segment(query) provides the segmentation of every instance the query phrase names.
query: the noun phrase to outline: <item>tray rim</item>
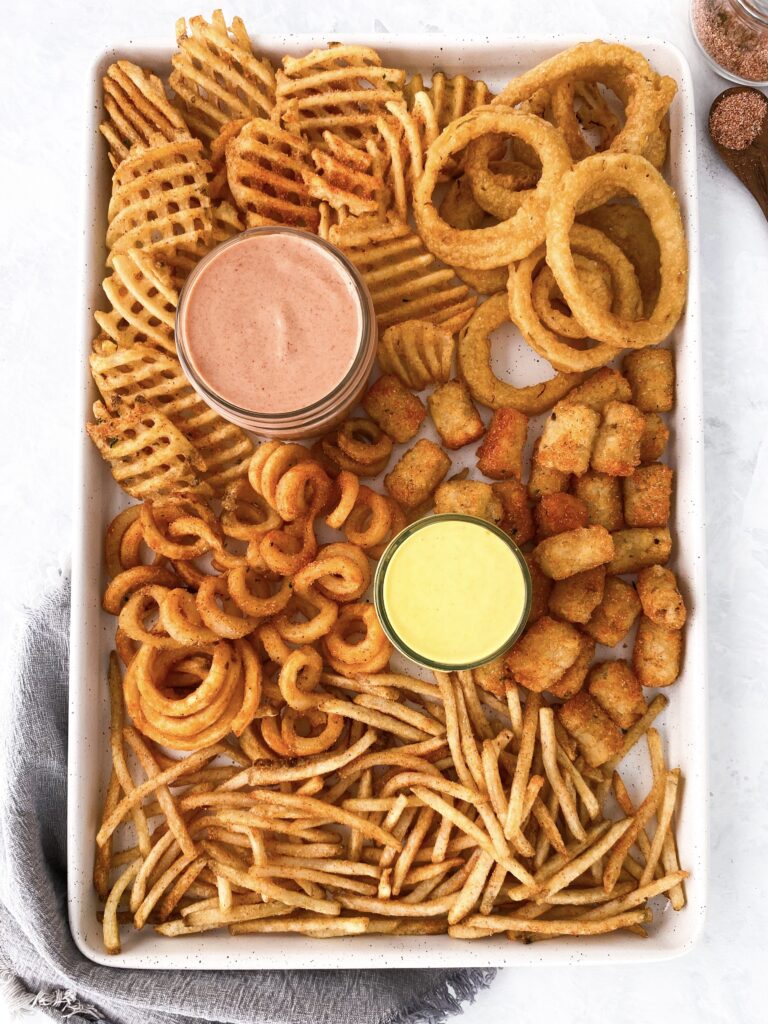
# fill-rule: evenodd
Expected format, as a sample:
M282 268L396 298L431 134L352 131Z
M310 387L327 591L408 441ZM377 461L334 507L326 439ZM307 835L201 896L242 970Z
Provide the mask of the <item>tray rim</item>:
M705 924L708 856L708 741L707 616L703 437L689 466L692 478L688 496L699 510L694 538L697 628L699 662L697 720L700 730L695 756L699 847L694 881L701 897L680 912L692 918L688 936L676 944L651 946L653 939L638 944L628 937L616 937L610 953L582 941L578 948L568 939L527 946L487 939L488 945L425 935L420 944L382 936L361 943L360 938L317 941L295 936L295 944L271 939L272 959L266 963L259 949L260 968L252 967L253 950L247 953L214 951L204 958L164 943L162 958L135 948L113 957L87 939L76 913L84 884L89 885L93 840L69 827L78 815L79 787L89 785L80 768L86 756L79 744L68 743L67 790L67 903L69 923L77 949L92 962L120 968L200 970L401 967L515 966L652 963L676 958L690 952L700 941ZM75 366L74 393L80 395L74 434L78 439L73 478L72 609L87 608L89 592L85 561L90 505L101 497L100 485L106 474L83 428L94 396L87 365L93 324L90 294L104 266L92 254L103 249L103 235L99 235L98 214L88 213L103 155L98 127L101 110L99 71L107 60L132 59L148 62L169 58L173 48L165 41L149 40L102 48L93 58L86 77L86 94L90 115L85 135L82 209L87 217L80 243L81 289L76 297L81 309L82 340ZM686 56L676 45L655 36L605 34L604 38L645 52L657 50L667 53L677 64L678 96L684 100L680 139L688 153L685 220L689 255L689 287L683 324L697 333L686 388L691 418L703 424L697 149L692 72ZM372 46L383 52L413 50L414 61L436 68L441 59L428 56L446 48L484 48L499 59L503 46L513 51L566 49L586 41L584 36L514 35L453 37L435 33L375 33L333 34L337 41ZM70 618L69 736L81 738L84 715L80 687L89 641L101 643L98 613L91 633L89 615ZM301 51L326 44L318 33L263 34L251 35L256 49ZM513 55L507 63L525 65L527 60ZM461 56L450 59L450 64L462 64ZM693 794L686 794L687 811Z

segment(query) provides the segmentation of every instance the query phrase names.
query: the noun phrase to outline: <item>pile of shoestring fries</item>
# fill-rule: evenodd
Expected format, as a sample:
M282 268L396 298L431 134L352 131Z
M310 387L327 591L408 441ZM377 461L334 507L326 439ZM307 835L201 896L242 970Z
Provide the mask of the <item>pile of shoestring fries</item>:
M667 701L658 695L626 737L618 757L598 769L588 767L544 698L509 687L504 702L477 686L472 672L437 674L435 683L389 672L353 677L323 673L326 702L344 722L337 741L323 754L299 758L257 758L260 741L250 725L237 740L221 740L175 761L126 722L117 658L110 668L112 776L98 839L95 884L104 898L104 942L109 951L120 952L119 924L127 920L171 937L228 927L230 933L293 932L319 937L365 934L440 934L469 939L501 934L524 941L555 936L587 936L623 929L645 937L652 898L665 892L675 910L684 906L683 880L688 873L679 869L672 825L680 773L666 766L658 732L650 726ZM653 783L635 806L617 766L643 737L647 745ZM112 846L117 829L131 823L136 845L118 850ZM612 795L620 815L607 817L606 804ZM141 779L129 766L129 754L141 768Z

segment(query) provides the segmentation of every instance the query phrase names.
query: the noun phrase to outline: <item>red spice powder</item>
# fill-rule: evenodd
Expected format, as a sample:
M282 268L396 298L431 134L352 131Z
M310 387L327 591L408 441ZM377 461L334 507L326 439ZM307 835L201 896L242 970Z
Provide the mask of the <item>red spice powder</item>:
M694 0L692 7L692 16L695 32L703 48L721 68L745 80L759 82L768 82L768 23L763 27L738 10L735 0Z
M721 145L734 150L743 150L753 142L760 132L768 110L768 100L756 91L744 91L730 93L717 103L710 116L710 131L714 140Z

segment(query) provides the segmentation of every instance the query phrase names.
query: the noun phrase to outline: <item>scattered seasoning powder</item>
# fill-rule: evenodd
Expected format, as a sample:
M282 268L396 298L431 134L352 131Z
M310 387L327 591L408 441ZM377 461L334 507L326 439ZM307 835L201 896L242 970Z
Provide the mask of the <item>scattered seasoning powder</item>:
M753 142L760 132L768 110L768 99L754 91L739 91L727 95L717 103L710 117L710 131L716 143L734 150L743 150Z
M758 82L768 82L768 12L755 11L753 18L767 18L762 28L756 20L749 22L747 13L738 10L738 0L693 0L692 7L693 24L701 46L720 67L742 79Z

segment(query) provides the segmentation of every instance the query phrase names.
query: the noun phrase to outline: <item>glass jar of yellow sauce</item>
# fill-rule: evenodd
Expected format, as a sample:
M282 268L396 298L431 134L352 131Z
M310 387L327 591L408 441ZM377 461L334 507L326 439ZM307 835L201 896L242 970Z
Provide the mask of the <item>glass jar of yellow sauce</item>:
M530 611L532 586L529 570L521 551L506 533L484 520L460 514L443 514L423 518L405 529L392 540L379 561L374 582L374 598L376 610L385 633L402 654L424 667L445 671L475 668L492 660L512 646L524 627Z

